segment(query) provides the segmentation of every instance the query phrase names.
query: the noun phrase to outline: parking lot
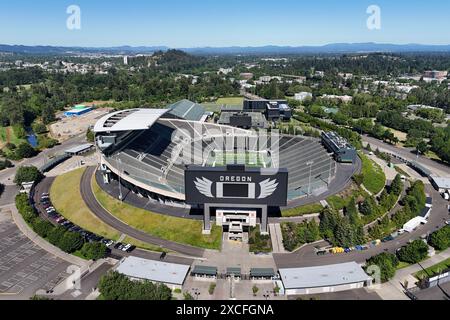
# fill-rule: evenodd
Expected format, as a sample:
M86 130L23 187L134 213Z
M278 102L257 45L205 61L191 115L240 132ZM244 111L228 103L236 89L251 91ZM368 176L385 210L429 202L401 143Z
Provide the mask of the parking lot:
M38 289L51 290L58 283L65 279L68 275L66 271L69 264L40 248L24 235L21 232L13 222L8 211L2 210L0 214L0 299L27 299L33 296Z

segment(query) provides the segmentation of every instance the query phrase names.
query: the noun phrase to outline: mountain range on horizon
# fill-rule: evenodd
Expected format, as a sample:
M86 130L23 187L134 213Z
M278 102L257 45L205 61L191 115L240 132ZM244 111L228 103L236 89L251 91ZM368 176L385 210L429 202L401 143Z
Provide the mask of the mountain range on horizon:
M275 45L257 46L244 46L210 47L173 48L166 46L126 46L98 47L82 47L76 46L72 47L56 46L40 46L14 45L0 44L0 52L6 53L29 54L85 54L92 53L115 54L149 54L158 51L166 51L170 49L176 49L184 51L191 54L206 55L234 55L269 54L273 55L294 54L308 54L359 53L382 52L394 53L431 52L450 53L450 45L402 44L376 43L334 43L318 46L279 46Z

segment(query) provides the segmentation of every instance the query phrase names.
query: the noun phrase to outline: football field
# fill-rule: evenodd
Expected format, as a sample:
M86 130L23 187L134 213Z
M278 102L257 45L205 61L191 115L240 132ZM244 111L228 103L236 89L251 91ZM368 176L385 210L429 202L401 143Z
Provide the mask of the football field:
M270 159L266 152L233 152L231 151L227 152L217 151L213 151L210 155L206 165L211 166L225 166L231 164L243 164L249 167L270 167Z

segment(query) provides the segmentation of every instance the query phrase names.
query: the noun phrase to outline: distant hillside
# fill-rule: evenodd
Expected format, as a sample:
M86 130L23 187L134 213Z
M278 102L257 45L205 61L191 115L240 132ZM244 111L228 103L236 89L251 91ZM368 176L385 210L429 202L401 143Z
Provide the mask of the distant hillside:
M177 48L192 54L213 54L217 55L230 54L283 54L346 53L377 52L392 52L396 53L411 52L450 52L450 45L393 44L363 43L336 43L320 46L277 46L243 47L236 46L228 47L209 47L187 48ZM21 54L66 54L93 53L116 54L136 54L153 53L159 51L166 51L171 48L164 46L146 46L134 47L130 46L110 47L101 47L97 48L89 47L70 47L48 46L33 46L11 45L4 45L0 44L0 52L16 53Z

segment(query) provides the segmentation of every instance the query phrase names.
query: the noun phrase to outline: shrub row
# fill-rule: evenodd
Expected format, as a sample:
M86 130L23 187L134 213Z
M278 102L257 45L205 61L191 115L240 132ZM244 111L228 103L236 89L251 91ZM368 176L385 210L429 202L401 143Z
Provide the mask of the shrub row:
M40 218L33 206L30 203L28 195L24 194L17 195L15 200L17 209L27 223L38 235L65 252L71 254L79 250L81 256L87 259L99 259L105 257L107 253L107 249L105 245L101 243L87 243L79 233L69 231L61 226L55 226L48 221Z

